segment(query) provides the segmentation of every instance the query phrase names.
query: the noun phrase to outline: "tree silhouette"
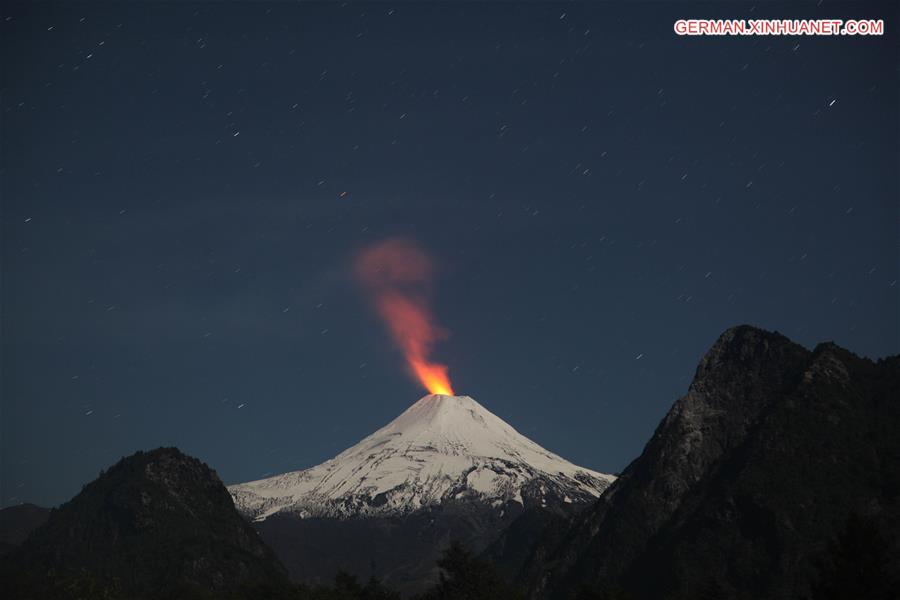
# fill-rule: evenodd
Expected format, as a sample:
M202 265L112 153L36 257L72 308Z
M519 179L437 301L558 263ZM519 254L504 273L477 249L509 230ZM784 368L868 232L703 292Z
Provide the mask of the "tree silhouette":
M522 598L521 594L506 582L497 572L491 563L478 558L459 542L453 542L444 552L442 557L437 563L441 571L439 582L422 596L422 600L513 600Z

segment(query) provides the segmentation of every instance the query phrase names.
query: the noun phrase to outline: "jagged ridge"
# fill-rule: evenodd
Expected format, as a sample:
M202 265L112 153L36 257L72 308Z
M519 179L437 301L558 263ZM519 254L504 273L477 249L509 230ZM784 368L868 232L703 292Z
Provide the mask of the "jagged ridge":
M568 530L558 525L542 532L521 573L531 598L567 598L582 585L612 593L623 590L633 598L809 598L828 564L833 562L828 546L857 518L884 538L869 537L863 546L872 551L871 576L850 578L857 591L823 597L884 597L879 590L895 590L900 577L897 562L880 564L876 549L884 543L884 556L897 556L900 549L900 446L896 433L900 423L897 399L900 388L900 356L872 362L828 342L810 351L780 335L741 325L725 332L702 360L688 393L674 404L641 454L594 506L574 519ZM835 554L852 563L851 552ZM859 574L856 564L844 572Z

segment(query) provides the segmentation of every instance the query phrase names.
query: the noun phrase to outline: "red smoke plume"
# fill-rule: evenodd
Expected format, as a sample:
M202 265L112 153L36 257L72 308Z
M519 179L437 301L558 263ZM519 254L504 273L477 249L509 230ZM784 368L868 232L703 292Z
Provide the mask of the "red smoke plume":
M432 260L419 245L409 239L393 238L368 247L358 255L355 265L355 272L357 277L370 293L376 308L405 357L411 373L433 394L454 395L445 365L430 362L429 356L435 343L447 337L448 332L435 323L430 307L430 291L434 270Z

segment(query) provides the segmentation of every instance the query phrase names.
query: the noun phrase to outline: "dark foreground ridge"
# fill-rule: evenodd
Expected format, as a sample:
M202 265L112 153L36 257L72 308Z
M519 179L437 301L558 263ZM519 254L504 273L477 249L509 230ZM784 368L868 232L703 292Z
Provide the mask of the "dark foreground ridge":
M674 403L641 454L592 506L575 515L524 511L480 559L458 544L449 545L438 565L441 577L420 598L428 600L493 600L522 597L494 568L496 564L528 597L620 600L755 599L894 599L900 580L900 356L872 362L828 342L810 351L777 334L742 325L725 332L701 361L687 394ZM208 466L169 447L126 457L57 510L0 563L3 598L257 598L307 600L396 600L400 596L373 579L364 585L340 572L330 586L291 585L283 566L239 513L222 483ZM348 545L337 540L321 552L341 555Z
M542 531L539 541L517 567L531 597L567 597L580 592L584 597L661 598L894 598L900 566L900 356L872 362L828 342L810 351L777 334L742 325L725 332L701 361L688 393L674 404L643 451L593 507L565 526Z
M361 584L354 576L339 571L329 583L309 585L289 583L284 567L235 508L225 487L209 467L171 447L125 457L56 511L30 506L3 511L12 550L0 561L0 597L5 599L62 600L208 600L231 599L254 600L400 600L401 596L373 577ZM458 598L513 600L523 597L501 578L494 568L458 543L449 544L436 566L441 575L418 600L454 600ZM45 523L34 528L34 521L49 512ZM337 545L331 550L340 554L344 549ZM31 528L31 535L17 546Z
M8 556L2 568L6 598L124 598L245 597L285 588L289 584L285 570L255 532L235 511L231 498L216 473L200 461L172 448L162 448L126 457L90 483L70 501L53 511L45 524L37 528L28 539Z
M47 508L41 507L28 503L17 505L0 510L0 556L6 554L22 543L32 531L44 523L48 518L51 511Z

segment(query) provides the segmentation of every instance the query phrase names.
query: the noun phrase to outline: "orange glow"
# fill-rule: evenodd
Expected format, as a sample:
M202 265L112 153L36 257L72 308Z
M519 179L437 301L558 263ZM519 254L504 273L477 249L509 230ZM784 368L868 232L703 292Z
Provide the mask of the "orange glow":
M399 239L390 239L364 250L356 260L356 275L371 293L377 312L385 322L392 337L404 355L410 373L417 378L431 394L453 395L446 365L431 362L429 358L433 345L448 336L448 332L439 326L431 313L428 293L434 269L430 258L415 242Z
M454 395L448 376L448 367L444 365L414 361L410 361L411 368L420 381L431 394Z

